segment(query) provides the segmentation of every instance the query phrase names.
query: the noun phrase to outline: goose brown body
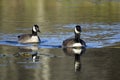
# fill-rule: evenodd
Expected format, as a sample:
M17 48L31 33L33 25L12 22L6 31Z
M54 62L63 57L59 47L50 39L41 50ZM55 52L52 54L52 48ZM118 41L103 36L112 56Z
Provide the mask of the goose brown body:
M38 25L34 25L32 29L32 34L23 34L18 36L18 42L23 43L36 43L40 42L40 39L38 35L37 36L37 32L40 32L39 27Z

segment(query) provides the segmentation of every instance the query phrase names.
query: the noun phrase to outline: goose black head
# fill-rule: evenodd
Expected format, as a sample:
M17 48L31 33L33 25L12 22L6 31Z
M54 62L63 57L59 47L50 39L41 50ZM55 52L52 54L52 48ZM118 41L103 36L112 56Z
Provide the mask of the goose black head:
M32 31L35 32L40 32L39 27L39 26L35 24L32 28Z
M80 25L76 25L75 28L74 32L76 33L74 34L80 34L82 32L81 27Z

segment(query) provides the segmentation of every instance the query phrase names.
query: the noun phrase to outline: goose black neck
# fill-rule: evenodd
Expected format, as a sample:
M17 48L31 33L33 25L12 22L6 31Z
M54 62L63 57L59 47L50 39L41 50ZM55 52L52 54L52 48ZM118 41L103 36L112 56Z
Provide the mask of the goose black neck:
M80 54L75 54L75 61L80 61Z
M75 41L78 42L80 41L80 34L76 34L75 32Z
M36 36L37 34L37 32L34 32L32 29L32 35Z
M75 71L80 71L81 67L80 56L79 54L75 54L75 63L74 61L75 67Z

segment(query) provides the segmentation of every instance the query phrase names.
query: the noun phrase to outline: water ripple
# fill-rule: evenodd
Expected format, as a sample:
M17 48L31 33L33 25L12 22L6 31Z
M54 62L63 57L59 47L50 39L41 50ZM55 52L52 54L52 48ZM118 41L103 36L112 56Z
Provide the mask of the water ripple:
M81 38L87 43L87 47L90 48L98 48L112 45L116 43L116 42L120 42L120 25L119 23L111 24L95 23L93 24L80 24L83 30L82 31ZM64 40L72 36L74 36L74 35L73 31L76 24L67 24L69 25L64 25L60 28L59 28L60 26L55 28L56 31L58 31L57 33L45 34L47 33L43 34L40 35L42 42L39 44L38 45L39 48L61 48L61 47L63 40ZM8 34L0 33L0 44L2 45L19 46L31 46L34 44L21 44L17 42L17 35L19 34Z

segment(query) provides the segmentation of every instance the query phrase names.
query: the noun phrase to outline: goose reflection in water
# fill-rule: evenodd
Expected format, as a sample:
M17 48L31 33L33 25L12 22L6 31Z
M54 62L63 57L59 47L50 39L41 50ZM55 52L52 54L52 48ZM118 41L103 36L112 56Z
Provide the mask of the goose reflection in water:
M85 47L80 47L82 48L78 47L80 48L74 47L70 47L66 48L63 48L64 53L69 56L74 56L74 66L75 72L82 70L81 69L81 63L80 58L83 53L85 53L86 49Z
M40 55L39 57L38 54L38 47L36 46L28 46L24 47L19 47L19 52L14 55L17 57L21 57L28 60L32 60L32 62L38 62L39 60Z

